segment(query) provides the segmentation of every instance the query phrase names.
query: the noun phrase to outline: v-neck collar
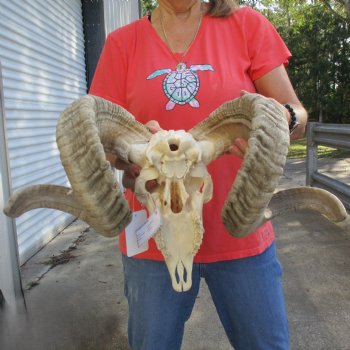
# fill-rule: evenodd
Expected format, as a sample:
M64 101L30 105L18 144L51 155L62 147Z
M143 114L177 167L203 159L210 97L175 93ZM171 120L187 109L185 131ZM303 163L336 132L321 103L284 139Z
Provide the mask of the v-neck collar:
M186 61L186 58L190 56L192 51L193 50L194 50L196 46L198 41L201 40L206 24L207 20L207 16L205 15L204 14L200 27L196 36L196 37L191 45L191 46L184 57L182 57L182 53L178 52L172 52L165 41L164 42L153 26L148 16L144 16L142 19L152 36L152 40L155 40L162 48L168 52L169 56L171 56L174 61L175 61L175 57L177 58L179 57L182 61Z

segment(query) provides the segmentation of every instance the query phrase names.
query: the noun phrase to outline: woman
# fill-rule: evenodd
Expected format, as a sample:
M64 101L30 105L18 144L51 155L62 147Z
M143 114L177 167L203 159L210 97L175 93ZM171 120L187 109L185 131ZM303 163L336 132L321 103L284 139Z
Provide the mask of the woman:
M291 139L299 138L304 132L307 119L307 113L296 96L285 69L290 53L272 25L260 14L247 7L240 8L231 0L213 0L205 3L198 0L158 0L158 6L150 15L117 30L109 35L96 70L90 93L107 99L124 107L155 133L160 129L190 129L223 103L238 97L246 91L257 92L286 106L286 117L290 125ZM188 292L176 293L172 288L169 276L161 254L151 238L148 251L131 258L126 256L125 237L121 235L120 246L123 256L125 279L125 293L129 303L129 341L132 349L180 349L184 330L184 324L190 316L198 291L200 278L204 277L229 340L236 350L289 349L288 327L281 285L281 268L276 256L273 229L270 221L243 239L237 239L228 234L220 220L220 210L240 165L247 146L245 140L237 140L231 148L232 155L223 156L208 167L214 182L213 199L204 206L203 216L205 232L202 245L194 260L192 288ZM163 84L166 73L190 69L195 70L199 80L198 89L190 90L190 96L179 94L177 88ZM135 165L123 164L112 155L107 158L119 169L125 170L123 182L124 186L132 190L140 169ZM132 210L140 209L132 192L128 189L127 194ZM148 183L149 191L157 184Z

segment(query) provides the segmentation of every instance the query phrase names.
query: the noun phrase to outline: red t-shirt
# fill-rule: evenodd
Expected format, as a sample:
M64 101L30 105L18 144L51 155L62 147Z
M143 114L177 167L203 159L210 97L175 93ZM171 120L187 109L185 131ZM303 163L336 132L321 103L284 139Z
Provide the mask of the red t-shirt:
M89 93L102 97L122 106L134 115L138 121L145 123L150 120L157 120L163 129L175 130L180 129L188 130L205 118L224 102L239 97L241 89L255 93L254 81L274 68L287 63L291 55L288 49L274 28L264 16L248 7L238 8L231 16L220 18L204 16L199 32L188 52L182 60L197 76L190 84L185 95L173 96L177 102L170 101L169 95L180 91L175 84L163 84L167 74L176 70L177 62L167 46L159 37L146 16L111 33L107 39L97 67ZM274 241L274 233L270 221L245 238L234 238L226 230L221 221L221 209L241 164L241 160L233 156L223 156L210 164L208 168L213 180L214 188L213 199L204 205L203 218L205 231L202 245L194 260L196 262L211 262L239 258L256 255L264 251ZM152 238L149 242L149 251L135 256L141 258L163 260L162 255ZM139 210L140 206L132 193L127 191L126 195L132 210ZM124 233L120 237L120 250L126 254Z

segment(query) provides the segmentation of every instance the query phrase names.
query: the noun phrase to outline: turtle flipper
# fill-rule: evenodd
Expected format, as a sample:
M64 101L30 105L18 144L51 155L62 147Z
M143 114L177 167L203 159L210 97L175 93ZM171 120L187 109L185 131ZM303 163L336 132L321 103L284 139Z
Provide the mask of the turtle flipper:
M192 107L197 108L201 107L200 106L198 100L197 101L194 97L190 102L189 100L189 103Z
M147 80L148 80L152 79L161 75L170 73L172 71L169 67L168 69L163 69L157 70L150 74L147 78Z
M174 109L175 105L176 105L173 101L169 100L166 105L166 110L170 110Z
M189 68L190 70L195 71L199 70L204 71L214 71L214 68L209 64L205 64L201 65L191 65Z

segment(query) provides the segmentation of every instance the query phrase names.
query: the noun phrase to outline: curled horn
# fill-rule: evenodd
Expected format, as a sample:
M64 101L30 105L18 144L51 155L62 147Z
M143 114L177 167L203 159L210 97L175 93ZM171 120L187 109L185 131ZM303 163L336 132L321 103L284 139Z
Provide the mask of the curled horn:
M227 102L217 109L206 119L189 131L202 145L204 160L207 164L214 159L225 153L238 137L246 139L248 143L248 150L244 157L243 164L233 184L222 211L222 221L229 232L235 237L243 237L252 232L264 222L282 212L275 209L279 207L278 202L285 201L283 205L283 212L296 209L296 203L300 203L301 196L305 197L309 196L314 197L304 202L302 207L317 210L330 219L336 218L340 221L346 218L346 212L340 201L336 197L325 196L314 190L308 191L293 191L286 195L279 194L273 202L272 211L268 207L283 171L289 147L289 129L283 108L273 100L257 94L247 94L238 99Z
M49 185L38 185L17 191L11 197L4 211L9 216L16 217L29 210L36 208L51 208L67 212L79 217L90 225L99 233L106 236L115 236L131 221L131 212L111 167L105 156L105 152L110 152L115 154L124 161L130 161L142 165L144 159L141 149L145 147L151 136L150 132L129 113L121 107L101 98L90 95L86 95L73 103L63 111L59 118L56 130L56 139L60 154L61 160L71 185L72 189L61 186Z
M280 191L274 194L265 213L266 220L272 219L276 216L289 211L293 211L307 209L319 212L329 220L335 222L340 222L346 219L347 215L347 211L342 203L335 195L324 189L313 187L299 187L295 188L292 188Z
M37 208L51 208L67 212L79 217L93 227L97 232L106 236L115 236L130 222L131 212L113 172L104 152L115 153L120 159L138 164L142 167L145 163L145 150L152 134L129 113L119 106L98 97L88 95L81 98L68 107L60 116L57 127L56 138L62 162L73 189L54 185L37 185L17 191L13 194L4 210L6 215L16 217L29 210ZM199 143L203 151L203 161L207 164L226 152L238 137L248 140L248 150L245 155L242 167L238 173L222 211L223 223L231 234L238 237L244 237L265 221L284 211L293 210L302 204L303 208L316 209L331 220L340 221L346 218L346 210L338 199L316 189L284 193L280 192L271 200L283 170L289 146L289 130L283 108L274 101L255 94L248 94L240 98L226 103L216 110L206 119L189 131Z

